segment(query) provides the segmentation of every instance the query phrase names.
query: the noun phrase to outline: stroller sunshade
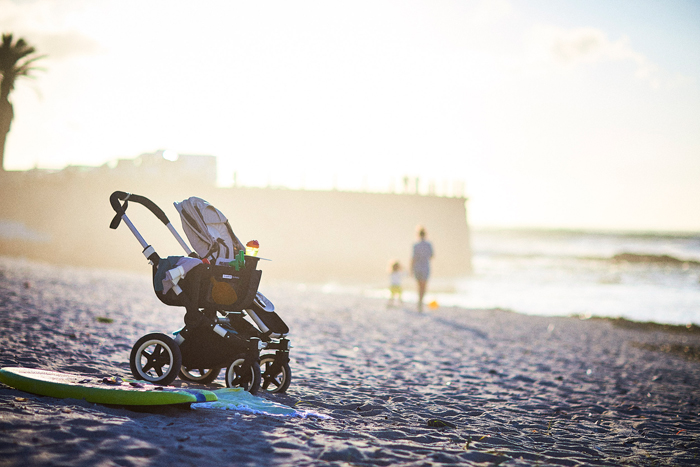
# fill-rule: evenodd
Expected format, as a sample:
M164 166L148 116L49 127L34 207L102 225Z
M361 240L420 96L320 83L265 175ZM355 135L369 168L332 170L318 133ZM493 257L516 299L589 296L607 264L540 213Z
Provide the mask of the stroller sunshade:
M223 213L203 199L196 197L191 197L181 202L175 202L174 206L180 214L184 232L197 254L202 258L207 258L217 262L234 260L237 253L245 248L242 243L233 232L227 218Z

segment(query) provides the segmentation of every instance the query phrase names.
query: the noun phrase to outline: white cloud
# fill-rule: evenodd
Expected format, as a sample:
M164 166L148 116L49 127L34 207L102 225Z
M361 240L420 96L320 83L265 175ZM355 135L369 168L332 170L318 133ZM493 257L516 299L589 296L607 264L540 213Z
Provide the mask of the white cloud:
M624 36L615 41L610 40L606 32L593 28L583 28L566 29L550 26L538 26L529 31L527 43L527 60L530 66L549 68L570 69L585 65L592 65L609 62L631 63L636 69L634 74L637 78L647 81L652 87L656 88L660 86L661 69L641 53L634 50L628 37Z
M606 35L601 31L595 29L583 28L569 31L557 31L551 39L550 52L554 60L566 64L581 62L588 63L597 61L601 58L609 44Z

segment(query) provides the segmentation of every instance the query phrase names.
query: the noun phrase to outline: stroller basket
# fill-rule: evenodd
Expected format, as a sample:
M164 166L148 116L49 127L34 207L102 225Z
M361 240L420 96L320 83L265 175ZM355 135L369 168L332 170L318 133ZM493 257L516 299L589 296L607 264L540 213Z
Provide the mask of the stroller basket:
M252 307L261 279L262 271L256 269L258 258L254 257L245 257L245 267L237 271L234 267L203 264L194 267L179 284L184 293L178 294L171 288L166 294L156 289L158 266L153 265L154 289L156 294L160 301L169 306L183 306L187 308L198 308L215 309L223 311L235 311Z

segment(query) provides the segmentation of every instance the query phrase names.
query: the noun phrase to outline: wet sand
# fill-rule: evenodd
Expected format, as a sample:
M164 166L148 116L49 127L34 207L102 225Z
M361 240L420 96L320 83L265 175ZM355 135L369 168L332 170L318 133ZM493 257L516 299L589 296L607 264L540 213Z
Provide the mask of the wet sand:
M329 415L329 419L276 417L210 409L167 408L135 410L31 395L0 385L0 466L67 465L103 466L196 465L337 466L510 465L700 465L700 363L697 358L700 336L695 329L637 325L611 320L524 316L506 311L444 308L420 314L408 307L387 309L384 300L324 293L319 289L288 284L266 285L264 275L261 290L272 300L291 329L293 381L287 395L265 395L269 400ZM33 367L101 376L130 376L128 359L132 344L150 331L171 332L181 327L183 310L162 305L153 294L148 276L110 271L58 267L0 257L0 365ZM212 387L223 386L221 378Z

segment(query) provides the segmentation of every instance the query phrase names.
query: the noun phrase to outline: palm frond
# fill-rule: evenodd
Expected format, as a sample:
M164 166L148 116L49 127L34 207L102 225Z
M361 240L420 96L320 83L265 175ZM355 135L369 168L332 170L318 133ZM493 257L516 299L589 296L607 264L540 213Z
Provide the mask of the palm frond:
M41 56L37 56L25 61L21 64L16 67L17 72L17 76L27 76L31 71L38 70L44 70L43 68L39 68L31 65L36 61L46 57L46 54Z
M46 57L46 55L32 56L36 53L36 49L28 44L22 37L13 42L13 35L10 33L4 33L0 45L0 74L2 86L5 94L14 88L14 81L19 77L30 77L31 72L39 69L33 65L36 61Z

